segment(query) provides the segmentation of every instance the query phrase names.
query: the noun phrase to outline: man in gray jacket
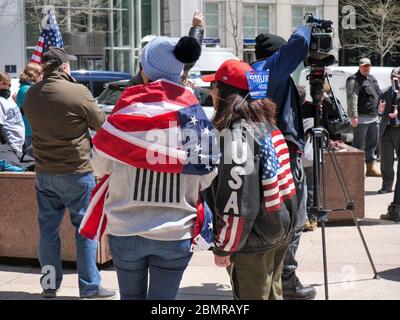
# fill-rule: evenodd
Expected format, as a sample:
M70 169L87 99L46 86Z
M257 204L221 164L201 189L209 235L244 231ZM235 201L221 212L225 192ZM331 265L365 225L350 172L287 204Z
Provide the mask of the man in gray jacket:
M379 124L378 107L381 91L375 77L371 75L371 60L367 58L362 58L359 63L360 67L358 72L347 79L346 87L348 102L348 110L352 123L354 134L353 146L358 149L365 151L365 160L367 168L366 176L380 177L381 173L375 161L376 159L375 152L378 143L379 129Z

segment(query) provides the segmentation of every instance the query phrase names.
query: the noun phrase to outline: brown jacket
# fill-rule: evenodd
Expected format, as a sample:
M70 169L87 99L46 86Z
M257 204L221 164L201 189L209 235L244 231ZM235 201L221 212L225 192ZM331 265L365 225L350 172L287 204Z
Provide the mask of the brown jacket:
M89 128L96 131L101 127L105 120L104 112L98 106L90 91L84 86L76 82L71 76L61 72L53 72L31 88L28 93L23 107L32 128L33 146L36 162L36 172L51 174L73 174L91 172L92 170L89 162L90 144Z

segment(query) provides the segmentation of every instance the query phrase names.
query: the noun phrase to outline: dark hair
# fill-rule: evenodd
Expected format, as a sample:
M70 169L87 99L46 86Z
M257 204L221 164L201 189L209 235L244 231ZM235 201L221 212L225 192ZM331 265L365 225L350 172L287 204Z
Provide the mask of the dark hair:
M63 72L64 68L62 63L61 65L58 63L50 62L46 62L42 64L43 69L43 73L46 75L48 75L56 71L59 72Z
M219 90L219 96L220 100L213 121L214 126L218 130L222 130L230 127L236 120L243 119L250 123L264 123L268 122L274 126L276 123L276 105L272 100L267 98L262 100L252 100L248 91L236 88L222 82L217 82L217 87Z

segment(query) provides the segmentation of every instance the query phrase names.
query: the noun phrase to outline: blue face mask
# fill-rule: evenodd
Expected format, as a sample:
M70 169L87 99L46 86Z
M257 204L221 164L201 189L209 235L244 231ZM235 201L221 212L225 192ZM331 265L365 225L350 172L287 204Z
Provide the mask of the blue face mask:
M11 90L9 89L1 89L0 92L0 96L6 99L9 99L11 95Z

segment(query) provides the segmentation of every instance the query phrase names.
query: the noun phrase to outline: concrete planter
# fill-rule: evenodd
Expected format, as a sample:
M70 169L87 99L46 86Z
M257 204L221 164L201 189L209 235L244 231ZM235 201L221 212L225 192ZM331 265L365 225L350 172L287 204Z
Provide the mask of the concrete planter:
M343 174L344 179L347 185L350 194L355 204L356 209L355 213L358 218L365 218L365 185L364 162L364 152L344 144L339 144L339 150L335 152L336 157ZM327 205L328 209L346 208L346 203L345 198L336 175L329 155L327 155L325 168L327 184ZM329 213L329 221L351 220L352 216L350 211L338 211L340 212Z
M38 219L38 210L36 198L35 183L35 173L0 173L0 257L9 258L38 259L39 232ZM62 238L62 261L76 262L75 228L71 224L68 212L66 212L62 226L61 236ZM104 264L111 260L111 256L108 253L108 245L105 236L100 240L97 256L97 264Z

